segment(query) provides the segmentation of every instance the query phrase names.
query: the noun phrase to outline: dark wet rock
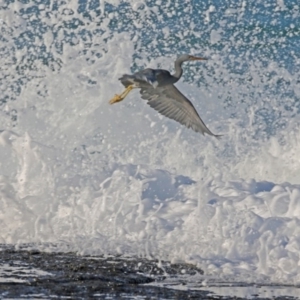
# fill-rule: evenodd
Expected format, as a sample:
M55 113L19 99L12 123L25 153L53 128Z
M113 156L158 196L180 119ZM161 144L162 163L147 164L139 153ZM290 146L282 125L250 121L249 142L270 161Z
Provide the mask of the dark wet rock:
M173 264L166 262L136 258L78 256L74 253L51 253L41 252L37 250L17 250L7 247L2 247L0 254L0 264L11 268L18 271L4 273L0 276L8 282L0 282L0 298L16 298L20 299L25 298L29 299L40 298L58 298L63 297L67 299L78 299L101 298L118 299L126 297L126 299L145 299L231 299L227 297L213 296L209 296L210 292L195 290L177 290L163 287L144 285L156 281L163 282L166 277L178 276L185 274L191 275L202 274L202 270L190 264ZM281 297L276 299L289 299ZM36 270L41 270L40 275ZM236 297L233 299L240 299Z
M171 264L167 262L159 262L155 260L150 260L137 258L95 257L79 256L74 253L47 253L34 250L27 251L22 250L5 249L1 251L0 264L8 264L12 267L18 267L18 273L13 273L13 278L18 279L26 279L26 282L14 282L0 283L0 295L10 298L18 297L31 298L35 295L40 294L47 296L53 295L60 296L69 297L73 299L95 297L99 294L118 298L125 295L128 299L133 298L137 295L143 296L149 299L167 298L170 299L189 299L200 295L204 295L207 293L176 291L164 288L148 286L142 285L158 280L162 280L166 276L182 274L183 270L187 274L203 273L193 265L177 264ZM50 273L46 275L33 276L28 273L28 269L33 269L33 268ZM20 267L24 267L24 272L21 271Z

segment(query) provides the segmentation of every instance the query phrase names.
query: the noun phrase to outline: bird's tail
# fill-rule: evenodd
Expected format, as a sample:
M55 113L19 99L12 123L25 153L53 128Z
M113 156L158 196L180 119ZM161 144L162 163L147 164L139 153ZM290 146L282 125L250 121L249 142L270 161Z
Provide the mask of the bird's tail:
M123 76L119 78L119 79L123 85L127 88L128 86L133 84L135 83L134 80L134 76L126 74L123 75Z

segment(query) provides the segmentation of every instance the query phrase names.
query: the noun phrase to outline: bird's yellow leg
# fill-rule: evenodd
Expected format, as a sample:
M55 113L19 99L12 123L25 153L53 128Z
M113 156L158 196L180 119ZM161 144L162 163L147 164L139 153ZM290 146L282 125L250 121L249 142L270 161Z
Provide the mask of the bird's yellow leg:
M129 85L120 95L116 94L109 102L111 104L113 104L121 101L124 100L125 97L129 94L131 90L135 88L135 86L133 85Z

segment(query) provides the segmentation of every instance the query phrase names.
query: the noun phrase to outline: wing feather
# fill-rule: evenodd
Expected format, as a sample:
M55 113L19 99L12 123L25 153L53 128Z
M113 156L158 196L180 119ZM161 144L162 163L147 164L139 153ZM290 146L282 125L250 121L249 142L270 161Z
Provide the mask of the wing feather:
M163 115L180 123L188 128L190 128L196 132L205 133L216 137L220 137L220 135L216 135L211 132L204 123L197 112L190 100L185 97L174 85L164 85L166 86L156 88L150 87L142 87L140 91L142 99L145 99L150 106L151 107Z

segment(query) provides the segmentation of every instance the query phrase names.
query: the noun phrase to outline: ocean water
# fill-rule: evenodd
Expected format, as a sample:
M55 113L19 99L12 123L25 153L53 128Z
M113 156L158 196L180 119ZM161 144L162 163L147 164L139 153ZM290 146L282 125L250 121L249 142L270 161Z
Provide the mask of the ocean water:
M191 263L204 270L202 280L239 281L266 284L300 284L300 100L300 54L300 6L297 0L257 1L232 1L110 0L106 1L2 0L0 7L0 224L0 243L18 246L27 243L48 251L74 251L80 254L117 254ZM138 91L133 91L123 102L110 106L107 101L124 89L117 79L124 73L134 72L146 67L172 69L174 59L182 52L207 57L207 62L185 63L183 79L176 85L193 103L206 124L215 133L224 135L220 141L208 136L203 136L159 115L141 100Z

